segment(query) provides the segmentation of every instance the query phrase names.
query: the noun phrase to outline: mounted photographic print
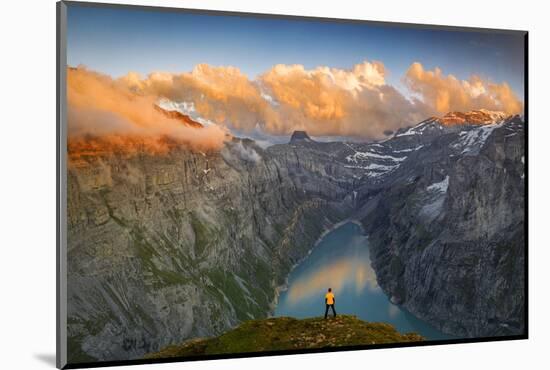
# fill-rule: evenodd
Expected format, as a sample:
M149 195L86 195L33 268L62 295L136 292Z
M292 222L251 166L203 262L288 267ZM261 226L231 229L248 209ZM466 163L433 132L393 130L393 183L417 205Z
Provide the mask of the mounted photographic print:
M484 29L74 2L58 2L58 368L68 368L424 345L527 338L527 228L526 209L527 155L527 31Z

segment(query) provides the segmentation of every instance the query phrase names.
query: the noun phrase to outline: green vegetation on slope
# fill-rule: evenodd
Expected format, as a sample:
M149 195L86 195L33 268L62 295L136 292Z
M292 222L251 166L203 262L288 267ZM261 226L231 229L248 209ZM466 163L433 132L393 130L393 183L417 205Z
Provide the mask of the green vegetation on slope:
M341 315L335 318L312 318L299 320L294 318L284 317L246 321L238 327L218 337L212 338L191 340L178 345L169 346L158 352L149 354L145 357L152 359L156 358L179 357L198 355L241 353L331 347L422 341L423 337L415 333L400 334L392 325L384 323L370 323L362 321L355 316Z

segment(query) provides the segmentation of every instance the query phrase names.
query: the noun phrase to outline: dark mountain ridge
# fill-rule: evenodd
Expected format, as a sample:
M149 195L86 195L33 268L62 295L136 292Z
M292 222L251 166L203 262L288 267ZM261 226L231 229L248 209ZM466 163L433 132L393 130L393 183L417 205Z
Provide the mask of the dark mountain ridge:
M314 142L309 136L306 131L301 131L297 130L299 131L294 131L292 135L291 136L289 143L291 144L295 144L303 142Z

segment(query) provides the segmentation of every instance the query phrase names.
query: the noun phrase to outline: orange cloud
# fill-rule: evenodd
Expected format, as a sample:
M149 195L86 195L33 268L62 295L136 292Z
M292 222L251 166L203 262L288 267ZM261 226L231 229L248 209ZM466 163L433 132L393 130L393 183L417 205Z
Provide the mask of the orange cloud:
M69 151L87 150L91 152L106 150L136 150L145 149L156 153L166 151L172 146L185 145L195 149L215 149L220 147L225 139L226 131L216 126L201 128L191 127L155 108L158 96L147 94L141 94L129 88L128 84L114 80L107 76L81 68L69 68L67 76Z
M411 102L403 97L397 90L385 83L385 66L380 62L365 61L348 70L335 68L319 67L308 71L303 65L276 65L253 81L235 67L214 67L204 64L198 65L191 72L176 74L154 72L143 79L132 72L117 81L126 85L130 90L179 102L192 102L198 114L204 118L237 130L249 131L260 125L268 134L287 135L298 129L304 129L313 135L327 135L354 136L366 138L382 138L385 130L393 130L417 122L426 116L427 112L422 102Z
M451 74L445 76L440 68L436 68L432 71L424 69L423 65L417 62L411 65L406 73L404 80L412 92L419 94L424 103L439 113L446 113L452 111L468 111L478 109L484 109L504 112L508 114L516 114L523 112L523 104L506 82L498 84L485 80L478 76L471 76L469 80L460 80Z
M252 130L258 122L269 122L275 119L275 113L268 103L261 95L259 87L237 68L233 67L214 67L203 63L195 67L193 71L179 74L159 73L153 73L142 79L136 73L129 73L118 81L141 93L158 97L162 97L179 102L184 101L193 103L200 116L220 124L243 130Z
M473 75L469 80L459 80L452 75L444 75L440 69L426 71L420 63L412 63L404 78L405 85L416 95L408 99L394 87L386 83L386 67L380 62L367 60L348 69L321 67L307 69L302 65L276 65L252 81L236 67L217 67L204 64L197 65L191 72L179 73L154 72L144 78L132 72L121 78L114 80L107 76L81 68L70 69L68 74L69 122L70 134L81 138L85 135L109 136L112 143L120 143L120 136L133 137L134 147L146 146L150 151L166 151L174 142L202 148L220 148L228 129L248 133L258 127L270 135L289 135L295 130L305 130L312 136L349 136L367 139L380 139L385 137L384 133L414 124L434 114L481 109L503 111L509 114L521 112L524 105L505 82L497 84ZM194 108L198 117L218 124L202 129L190 128L153 108L162 98Z
M309 71L301 65L277 65L259 77L261 83L280 104L276 126L266 125L268 131L283 134L291 132L297 128L306 130L313 135L323 136L327 135L352 136L367 138L382 138L385 130L394 130L421 120L426 114L423 104L417 104L406 99L394 88L385 83L385 66L379 62L365 61L348 70L335 68L319 67Z

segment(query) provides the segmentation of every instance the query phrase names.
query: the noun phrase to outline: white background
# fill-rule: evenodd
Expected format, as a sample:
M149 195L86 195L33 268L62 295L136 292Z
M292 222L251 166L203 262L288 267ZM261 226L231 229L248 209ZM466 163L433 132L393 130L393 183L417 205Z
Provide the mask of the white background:
M53 368L55 361L55 144L56 140L55 123L55 2L51 0L21 1L11 0L2 2L0 28L0 95L0 297L0 367L4 369L28 369ZM325 2L289 0L264 1L238 0L224 1L137 1L127 0L136 4L287 14L499 28L525 29L530 31L530 60L529 221L530 339L521 341L317 354L142 366L131 369L279 369L283 368L338 369L386 369L390 368L423 369L491 369L548 368L550 345L548 267L550 257L545 228L548 205L548 154L550 135L550 97L547 91L550 46L548 10L544 1L486 1L478 0L442 1L360 1L342 0Z

